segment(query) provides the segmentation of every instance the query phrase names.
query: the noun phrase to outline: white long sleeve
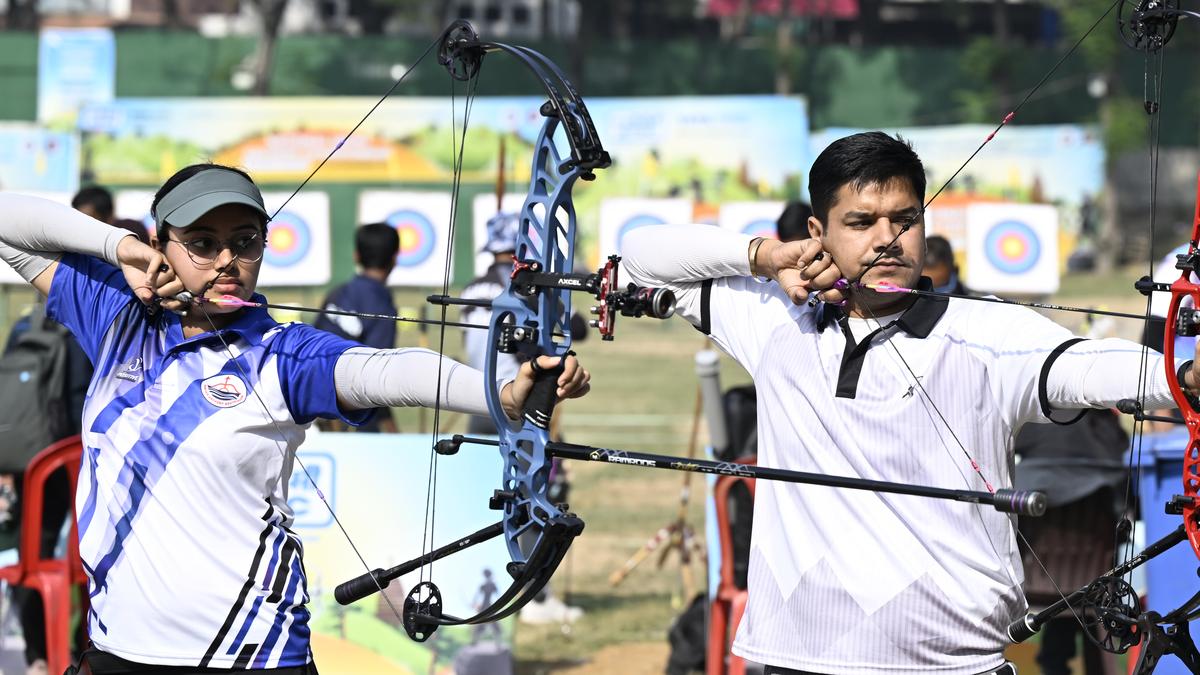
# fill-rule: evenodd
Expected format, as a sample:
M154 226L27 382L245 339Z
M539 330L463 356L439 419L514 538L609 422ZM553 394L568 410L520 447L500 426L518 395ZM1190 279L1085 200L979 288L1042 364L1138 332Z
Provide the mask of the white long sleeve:
M1082 341L1072 346L1055 360L1046 378L1047 401L1055 408L1067 409L1080 408L1114 408L1119 400L1138 397L1137 385L1142 365L1143 346L1132 341L1115 338ZM1156 410L1176 407L1169 388L1162 354L1151 350L1146 362L1145 410ZM1174 367L1182 365L1180 360Z
M58 259L58 255L20 249L0 242L0 258L16 271L25 281L31 282Z
M335 364L335 387L340 401L357 409L413 406L434 407L438 394L439 361L441 369L441 407L448 410L486 416L488 411L485 395L485 380L482 372L429 350L416 348L383 350L362 347L346 350ZM506 383L498 382L495 386L499 389Z
M625 273L638 285L669 288L676 294L676 313L695 324L700 322L701 284L706 280L725 277L750 275L748 253L751 236L708 225L664 225L638 228L624 236L621 251Z
M49 263L42 264L48 255L55 256L64 252L74 252L99 258L118 266L117 247L122 238L134 235L128 231L105 224L69 207L49 200L20 194L0 193L0 242L13 250L0 249L0 256L28 280L30 271L36 269L39 274Z

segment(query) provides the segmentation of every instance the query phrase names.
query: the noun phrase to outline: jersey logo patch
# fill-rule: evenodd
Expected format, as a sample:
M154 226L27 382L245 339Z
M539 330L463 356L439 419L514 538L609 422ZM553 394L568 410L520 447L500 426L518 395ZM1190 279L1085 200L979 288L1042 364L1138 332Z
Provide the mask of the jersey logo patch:
M141 382L143 378L141 373L142 369L142 358L136 357L128 362L121 365L119 370L115 375L116 378L136 383Z
M235 375L222 374L208 378L201 383L202 394L207 401L218 408L229 408L237 405L246 400L247 387L243 381Z

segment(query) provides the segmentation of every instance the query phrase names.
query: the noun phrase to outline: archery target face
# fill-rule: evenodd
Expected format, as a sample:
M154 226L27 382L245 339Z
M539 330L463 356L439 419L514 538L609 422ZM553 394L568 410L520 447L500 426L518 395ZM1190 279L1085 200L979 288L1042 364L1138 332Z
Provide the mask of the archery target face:
M324 284L331 280L330 221L329 201L327 193L307 189L293 196L291 192L268 192L263 194L267 212L275 215L268 225L267 247L264 252L259 286L310 286Z
M400 244L396 267L388 280L390 286L440 286L443 281L447 245L446 236L451 216L451 200L448 192L417 192L378 190L365 190L359 194L359 224L383 222L395 228L399 236Z
M268 232L268 244L264 254L264 264L280 267L290 267L303 260L312 248L312 230L301 214L288 210L284 210L276 215L270 224Z
M1030 226L1020 221L1008 220L993 225L986 234L984 247L989 263L996 268L1008 274L1021 274L1033 268L1039 260L1041 253L1041 245L1037 235Z
M399 253L397 259L397 266L403 268L417 267L429 260L434 250L437 237L433 224L420 212L410 209L402 209L388 215L384 222L396 229L399 236Z
M741 230L743 234L747 234L753 237L778 238L777 233L777 226L775 221L767 220L759 220L749 223Z
M621 243L625 235L638 228L661 224L687 224L693 221L693 207L691 201L686 199L660 199L614 198L603 201L600 208L600 227L601 231L599 257L603 258L620 251Z
M621 226L617 235L617 248L619 249L620 245L624 238L629 232L642 227L665 224L667 221L663 218L659 216L651 214L637 214L627 219Z
M753 202L732 202L721 205L718 217L718 225L724 229L735 231L753 237L778 238L777 221L786 206L783 201L757 201Z
M966 210L967 232L967 249L965 283L974 290L999 293L1047 294L1056 291L1059 285L1058 242L1058 210L1055 206L1024 204L988 204L971 204Z

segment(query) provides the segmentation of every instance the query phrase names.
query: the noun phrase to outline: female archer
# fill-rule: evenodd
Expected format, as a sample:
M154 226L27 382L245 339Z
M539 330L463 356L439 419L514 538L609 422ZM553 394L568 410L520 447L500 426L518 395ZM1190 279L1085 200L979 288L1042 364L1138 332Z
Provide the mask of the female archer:
M366 348L303 324L279 324L269 316L255 290L265 246L268 216L259 190L244 172L211 163L182 168L156 192L152 210L158 228L152 245L53 202L15 195L0 195L0 256L47 298L47 313L73 331L96 368L82 419L84 454L76 503L81 556L89 579L89 631L93 646L85 656L92 673L194 673L243 668L282 675L316 674L309 646L307 595L300 540L292 531L286 489L295 452L314 418L335 418L359 425L378 407L436 404L473 414L486 414L485 386L501 386L504 411L515 419L533 384L533 365L527 363L511 383L485 383L482 373L424 349L380 350ZM557 382L559 398L582 396L588 389L588 373L569 357ZM537 365L555 367L557 360L542 356Z

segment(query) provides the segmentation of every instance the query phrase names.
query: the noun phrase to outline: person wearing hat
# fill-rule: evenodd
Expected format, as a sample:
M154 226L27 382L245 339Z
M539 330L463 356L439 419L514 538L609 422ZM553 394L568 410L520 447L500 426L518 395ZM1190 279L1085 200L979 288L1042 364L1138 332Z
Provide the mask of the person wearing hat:
M463 290L462 295L464 299L492 301L508 287L512 272L518 230L519 214L500 211L490 218L486 223L487 239L479 252L492 254L493 260L484 274L472 280ZM474 368L482 371L491 348L486 330L464 330L463 334L465 361ZM462 322L487 326L491 319L491 309L486 307L466 306L462 311ZM515 354L497 353L496 374L498 378L507 378L517 371L519 363ZM468 434L496 434L497 430L490 416L479 415L468 418Z
M91 673L195 673L221 669L252 669L279 675L313 674L306 580L286 490L295 452L314 418L337 418L358 425L378 406L433 405L440 371L443 405L473 414L486 410L482 373L426 350L378 350L364 347L302 323L278 324L263 307L238 303L266 303L255 290L266 241L268 215L258 188L244 172L212 163L182 168L156 192L152 209L157 231L152 245L53 202L26 196L0 193L0 256L47 298L47 314L74 332L96 369L82 416L84 455L76 497L80 554L89 580L88 630L93 646L83 656ZM532 367L525 364L512 382L498 383L506 411L515 418L532 385ZM588 390L588 373L569 358L558 381L560 397L580 396ZM553 367L558 360L542 357L538 365Z

